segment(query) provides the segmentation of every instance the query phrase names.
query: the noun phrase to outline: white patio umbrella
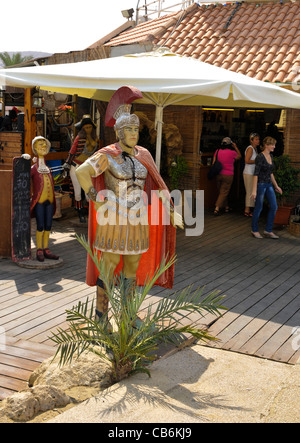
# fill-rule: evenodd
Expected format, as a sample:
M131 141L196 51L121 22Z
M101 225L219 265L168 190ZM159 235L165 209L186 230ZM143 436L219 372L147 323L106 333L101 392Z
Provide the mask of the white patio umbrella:
M138 102L156 105L156 125L157 129L156 160L157 167L160 168L161 146L163 118L163 109L171 104L184 105L215 106L219 107L300 108L300 94L279 87L273 84L267 83L190 58L177 55L164 50L159 50L151 53L135 54L106 59L68 64L6 69L0 69L0 85L6 85L24 87L31 87L38 86L44 90L75 94L84 97L107 101L118 88L125 85L132 85L142 91L144 98Z

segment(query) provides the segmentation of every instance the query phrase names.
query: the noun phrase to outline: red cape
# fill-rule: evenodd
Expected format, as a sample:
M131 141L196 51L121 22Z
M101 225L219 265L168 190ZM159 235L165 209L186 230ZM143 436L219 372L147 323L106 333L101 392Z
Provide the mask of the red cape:
M136 146L138 152L135 157L138 160L147 168L148 174L144 189L148 197L149 241L150 245L149 250L142 254L137 274L137 284L143 286L150 275L152 277L164 258L167 257L172 258L175 254L176 229L171 224L163 225L161 222L164 209L161 201L154 203L151 208L151 191L158 190L168 190L156 167L154 160L148 150L142 147ZM89 214L89 241L92 248L94 247L94 242L97 224L96 217L96 213L93 202L90 201ZM88 254L87 263L87 268L86 283L90 286L95 286L99 272ZM162 287L169 288L173 288L174 272L174 264L157 280L155 284ZM118 144L114 144L101 149L99 152L113 156L119 155L122 150ZM157 225L151 224L151 209L157 208L159 205L160 223ZM103 175L93 179L93 185L98 192L104 189L104 180ZM116 270L116 274L121 271L123 265L122 258Z

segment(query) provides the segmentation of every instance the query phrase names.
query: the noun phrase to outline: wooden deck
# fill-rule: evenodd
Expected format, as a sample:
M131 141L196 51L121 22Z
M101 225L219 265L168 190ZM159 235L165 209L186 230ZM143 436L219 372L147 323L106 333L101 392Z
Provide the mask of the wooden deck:
M296 365L300 355L300 332L295 329L300 326L300 239L291 236L286 229L279 230L280 240L255 240L250 235L250 220L240 215L232 214L215 217L206 213L204 234L200 237L185 237L184 232L177 231L177 249L178 261L176 265L174 291L169 291L155 286L147 300L154 305L161 297L166 296L189 285L204 286L204 295L216 289L226 296L222 303L228 310L218 319L208 314L204 319L194 318L195 323L209 326L210 332L221 340L207 345ZM53 252L60 254L64 261L64 266L50 270L32 270L21 268L6 259L0 259L0 399L25 387L30 374L42 361L56 352L49 337L56 328L65 326L65 311L81 300L94 296L96 290L85 285L85 252L74 237L75 231L86 234L86 229L71 227L70 220L55 221L51 238Z

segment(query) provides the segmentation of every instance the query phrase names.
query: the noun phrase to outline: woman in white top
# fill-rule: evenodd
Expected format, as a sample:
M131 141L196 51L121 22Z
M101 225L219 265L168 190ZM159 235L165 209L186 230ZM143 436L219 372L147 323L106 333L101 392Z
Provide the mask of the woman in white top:
M249 208L253 208L255 203L251 198L252 190L253 178L255 167L255 160L258 153L258 147L260 144L260 139L259 134L255 133L250 133L250 145L246 148L245 153L245 167L243 173L244 182L246 193L245 202L245 206L244 215L248 217L253 215L252 214Z

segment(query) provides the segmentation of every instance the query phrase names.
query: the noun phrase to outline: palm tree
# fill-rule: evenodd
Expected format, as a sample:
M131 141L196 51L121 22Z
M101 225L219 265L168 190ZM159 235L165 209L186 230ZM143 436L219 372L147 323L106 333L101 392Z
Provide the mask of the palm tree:
M0 59L2 60L4 68L5 67L20 64L20 63L31 60L34 57L32 56L22 56L20 52L16 53L9 54L8 52L2 52L4 53L0 53Z
M201 315L206 311L216 315L220 314L220 310L225 308L219 304L223 297L218 295L219 291L215 291L204 298L202 289L193 290L191 286L175 294L171 297L165 297L158 302L156 308L153 313L150 305L143 320L137 324L136 320L147 295L159 276L174 263L175 258L163 262L153 277L148 279L141 292L136 291L133 297L132 286L122 274L112 282L108 280L103 263L98 257L97 251L92 251L90 245L83 236L76 237L91 256L104 283L111 306L107 316L97 323L94 318L94 302L90 303L89 299L67 311L67 319L69 326L68 330L59 329L56 333L52 332L51 340L55 342L58 347L55 357L59 355L61 365L69 363L87 350L110 362L112 367L111 383L117 382L136 372L145 372L150 376L147 366L155 359L155 352L161 342L171 343L177 345L181 343L186 334L191 335L200 341L217 340L204 329L197 328L190 324L184 324L183 319L195 312ZM114 324L114 331L110 330L109 320Z

